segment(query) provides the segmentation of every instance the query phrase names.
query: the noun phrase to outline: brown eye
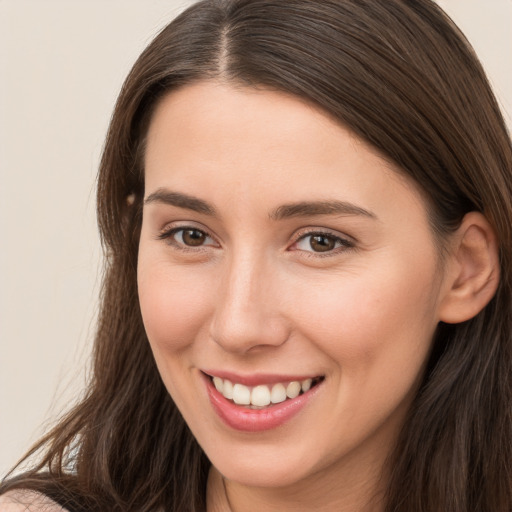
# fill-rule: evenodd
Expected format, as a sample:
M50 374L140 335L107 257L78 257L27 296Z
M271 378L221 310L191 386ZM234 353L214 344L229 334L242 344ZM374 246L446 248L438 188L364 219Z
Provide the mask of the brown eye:
M326 257L330 253L333 255L337 254L345 249L349 249L354 247L354 244L349 239L334 235L334 234L318 232L313 232L301 236L293 246L293 250L298 250L314 254L325 253Z
M203 245L207 237L205 233L199 230L195 229L182 229L181 232L181 237L184 244L190 246L199 246Z
M159 234L158 238L165 241L170 245L183 250L200 248L205 247L218 247L218 245L212 237L206 232L200 229L189 226L187 227L180 227L167 230Z
M333 237L322 235L315 235L310 237L310 246L313 251L318 252L325 252L333 250L336 246L336 239Z

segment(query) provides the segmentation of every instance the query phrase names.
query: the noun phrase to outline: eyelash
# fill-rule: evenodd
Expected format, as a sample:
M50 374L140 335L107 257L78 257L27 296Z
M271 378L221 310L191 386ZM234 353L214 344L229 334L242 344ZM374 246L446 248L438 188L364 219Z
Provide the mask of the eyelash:
M355 244L351 240L336 235L331 232L316 230L310 230L298 234L291 247L295 246L309 237L323 237L331 239L336 244L334 248L323 253L320 251L309 251L302 249L294 249L304 252L306 257L311 257L320 258L332 256L354 248ZM205 230L197 228L193 226L181 226L168 229L161 232L157 238L182 251L191 252L196 252L204 250L205 245L189 246L175 240L174 236L179 232L192 231L198 232L211 239L214 240L213 236Z

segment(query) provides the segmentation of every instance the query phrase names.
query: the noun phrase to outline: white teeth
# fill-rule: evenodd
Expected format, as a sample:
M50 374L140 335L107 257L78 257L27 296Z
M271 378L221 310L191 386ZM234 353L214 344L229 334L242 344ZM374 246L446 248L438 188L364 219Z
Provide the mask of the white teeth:
M266 406L270 404L271 400L271 394L267 385L260 385L255 387L254 387L251 393L251 404L257 406Z
M216 389L221 393L223 393L223 381L221 378L217 377L213 377L213 382Z
M303 381L301 387L303 392L304 392L308 391L311 387L312 383L312 379L310 378Z
M224 380L222 395L227 399L233 399L233 385L228 379Z
M288 384L288 385L286 389L286 393L287 397L292 399L296 397L300 394L301 389L301 385L298 381L293 381Z
M246 386L238 383L233 386L233 400L236 404L243 405L249 405L251 402L251 390Z
M258 385L252 388L238 383L233 384L230 380L217 377L213 377L212 380L216 390L229 400L233 400L236 404L241 405L253 406L256 408L284 402L287 398L291 399L295 398L302 392L307 392L312 387L313 379L309 378L302 381L292 381L287 383L277 383L272 386L264 385Z
M286 395L286 389L283 384L277 383L279 384L275 384L272 388L271 395L271 402L275 404L280 403L286 400L287 396Z

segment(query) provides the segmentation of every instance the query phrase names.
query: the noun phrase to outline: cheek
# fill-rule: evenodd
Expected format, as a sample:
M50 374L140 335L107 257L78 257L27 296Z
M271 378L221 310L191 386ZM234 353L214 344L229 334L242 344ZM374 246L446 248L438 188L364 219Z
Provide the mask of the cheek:
M177 352L186 349L206 324L212 295L209 291L202 276L196 272L183 273L172 269L167 262L159 262L141 255L139 258L138 277L139 300L144 324L148 338L154 351Z
M435 296L430 273L426 271L423 279L412 270L408 273L397 259L396 265L382 266L379 272L356 272L335 278L327 279L316 286L313 291L294 291L295 318L303 319L301 331L335 362L345 376L352 375L366 382L373 372L382 374L389 371L390 380L396 368L406 368L406 373L410 370L412 375L421 368L428 352L437 321L435 314Z

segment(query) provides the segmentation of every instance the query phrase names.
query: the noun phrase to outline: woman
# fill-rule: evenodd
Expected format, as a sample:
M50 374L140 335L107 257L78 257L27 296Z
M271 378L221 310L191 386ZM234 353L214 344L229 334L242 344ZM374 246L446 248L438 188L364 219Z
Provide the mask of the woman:
M294 510L508 512L512 511L511 324L511 144L500 113L480 65L460 33L432 1L228 0L198 2L165 28L140 57L126 81L115 109L102 159L98 188L98 215L108 258L94 358L94 374L86 398L32 450L40 457L33 469L3 483L4 502L40 503L51 498L67 510L200 511Z

